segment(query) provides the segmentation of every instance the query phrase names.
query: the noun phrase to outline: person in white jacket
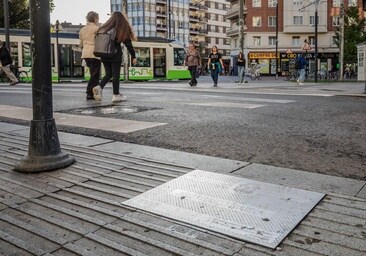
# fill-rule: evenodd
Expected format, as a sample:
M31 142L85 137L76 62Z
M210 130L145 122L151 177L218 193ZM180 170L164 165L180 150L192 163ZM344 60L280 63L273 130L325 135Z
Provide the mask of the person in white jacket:
M91 11L86 15L87 24L81 29L79 33L80 45L82 48L82 55L81 57L85 62L90 71L90 78L87 86L86 93L86 100L93 100L94 98L93 92L93 88L99 84L100 75L101 63L100 59L93 54L94 50L94 39L97 32L99 28L99 14L93 11Z

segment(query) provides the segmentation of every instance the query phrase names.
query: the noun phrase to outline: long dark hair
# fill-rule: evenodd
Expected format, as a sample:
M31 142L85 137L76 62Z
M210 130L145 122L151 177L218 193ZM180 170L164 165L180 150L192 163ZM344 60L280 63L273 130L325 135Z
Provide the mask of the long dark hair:
M242 59L240 60L244 59L244 56L242 52L240 52L238 56L238 59Z
M118 11L113 13L106 23L105 23L98 29L101 31L109 31L114 28L116 31L116 37L117 41L122 42L124 42L128 40L134 41L138 40L137 39L128 20L125 15Z

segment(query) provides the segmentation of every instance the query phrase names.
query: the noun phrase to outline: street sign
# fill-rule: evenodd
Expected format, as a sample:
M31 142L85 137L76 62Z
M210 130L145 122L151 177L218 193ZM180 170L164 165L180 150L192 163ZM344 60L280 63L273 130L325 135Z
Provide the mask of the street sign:
M308 42L304 42L304 43L301 49L307 51L312 49Z

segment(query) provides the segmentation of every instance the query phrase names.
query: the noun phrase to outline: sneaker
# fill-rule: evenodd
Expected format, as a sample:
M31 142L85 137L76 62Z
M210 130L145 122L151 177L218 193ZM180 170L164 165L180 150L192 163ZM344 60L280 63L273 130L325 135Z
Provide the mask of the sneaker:
M10 83L10 86L13 86L19 83L19 81L15 82Z
M92 91L93 91L93 96L95 100L100 101L102 100L102 90L101 86L97 85L99 86L95 86Z
M112 98L112 101L113 103L118 102L122 102L127 100L126 96L125 96L121 94L117 94L117 95L114 94Z
M299 82L299 85L304 85L304 84Z
M87 94L86 96L86 100L94 100L94 95Z
M217 86L216 82L213 86L213 87L217 87Z
M299 85L300 83L299 79L298 78L296 81Z

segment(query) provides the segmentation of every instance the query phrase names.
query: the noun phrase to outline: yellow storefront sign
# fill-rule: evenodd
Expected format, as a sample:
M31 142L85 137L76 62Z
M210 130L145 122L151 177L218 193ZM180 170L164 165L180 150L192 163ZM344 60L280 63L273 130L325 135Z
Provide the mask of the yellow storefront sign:
M249 54L249 58L252 59L275 59L276 57L276 53L270 52L250 52Z

